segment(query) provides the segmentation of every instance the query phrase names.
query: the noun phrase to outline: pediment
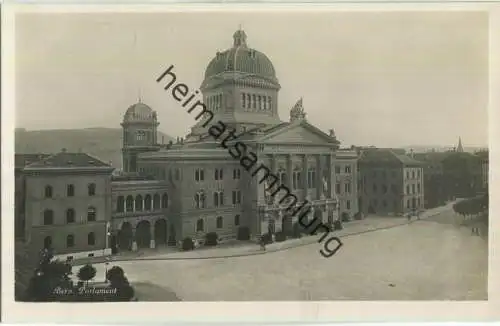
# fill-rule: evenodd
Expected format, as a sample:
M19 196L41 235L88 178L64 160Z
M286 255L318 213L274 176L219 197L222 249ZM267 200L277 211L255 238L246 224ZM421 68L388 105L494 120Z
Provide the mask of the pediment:
M299 144L334 145L338 142L317 128L305 121L302 121L297 123L293 123L263 136L258 139L258 143L287 144Z

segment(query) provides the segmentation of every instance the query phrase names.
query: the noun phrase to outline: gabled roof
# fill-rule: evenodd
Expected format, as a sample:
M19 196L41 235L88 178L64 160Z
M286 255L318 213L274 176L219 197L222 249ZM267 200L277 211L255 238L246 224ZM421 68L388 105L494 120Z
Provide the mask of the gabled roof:
M49 156L39 161L33 163L26 166L26 169L32 169L55 168L112 168L110 165L105 163L100 160L85 153L75 153L62 152Z

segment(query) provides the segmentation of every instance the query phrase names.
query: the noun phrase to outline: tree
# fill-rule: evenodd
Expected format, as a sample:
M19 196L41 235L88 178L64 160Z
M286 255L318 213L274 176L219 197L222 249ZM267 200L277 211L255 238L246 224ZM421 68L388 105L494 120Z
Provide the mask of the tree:
M130 301L134 296L135 292L132 286L131 287L128 280L126 277L122 268L117 266L114 266L107 272L106 277L109 280L111 288L115 288L117 290L116 297L113 297L114 300L121 301Z
M49 254L42 254L38 268L35 269L33 277L30 279L27 291L27 296L29 301L55 301L60 299L54 292L55 288L72 289L72 282L69 277L71 273L71 265L62 262L58 260L51 261L53 255Z
M80 268L80 269L77 275L78 279L87 283L88 285L88 281L94 278L96 274L96 268L89 264L87 264Z

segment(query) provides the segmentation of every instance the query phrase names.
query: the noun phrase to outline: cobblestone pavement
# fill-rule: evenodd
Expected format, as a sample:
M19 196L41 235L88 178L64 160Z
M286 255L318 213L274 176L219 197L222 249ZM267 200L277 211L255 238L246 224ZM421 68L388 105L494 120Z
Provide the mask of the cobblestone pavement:
M319 244L298 247L293 249L252 256L227 259L223 258L209 259L125 261L109 264L121 266L132 283L147 281L160 287L170 289L180 300L187 301L330 300L487 300L487 242L477 236L472 236L469 229L452 224L440 223L430 223L428 219L342 238L345 246L332 258L325 258L318 254ZM96 264L97 275L104 275L104 264ZM450 218L453 213L449 207L440 211ZM148 293L143 293L145 301Z

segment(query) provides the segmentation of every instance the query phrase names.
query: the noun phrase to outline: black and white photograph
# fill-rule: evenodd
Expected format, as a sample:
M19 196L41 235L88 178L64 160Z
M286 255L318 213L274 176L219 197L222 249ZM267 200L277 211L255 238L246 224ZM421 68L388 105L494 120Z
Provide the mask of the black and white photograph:
M12 300L23 304L80 302L96 304L107 302L266 302L298 302L397 301L423 302L489 301L489 182L490 178L489 99L490 22L488 12L468 10L330 11L267 11L235 10L122 12L36 11L16 11L13 26L13 148L13 187L1 186L13 199L11 243L13 270Z

